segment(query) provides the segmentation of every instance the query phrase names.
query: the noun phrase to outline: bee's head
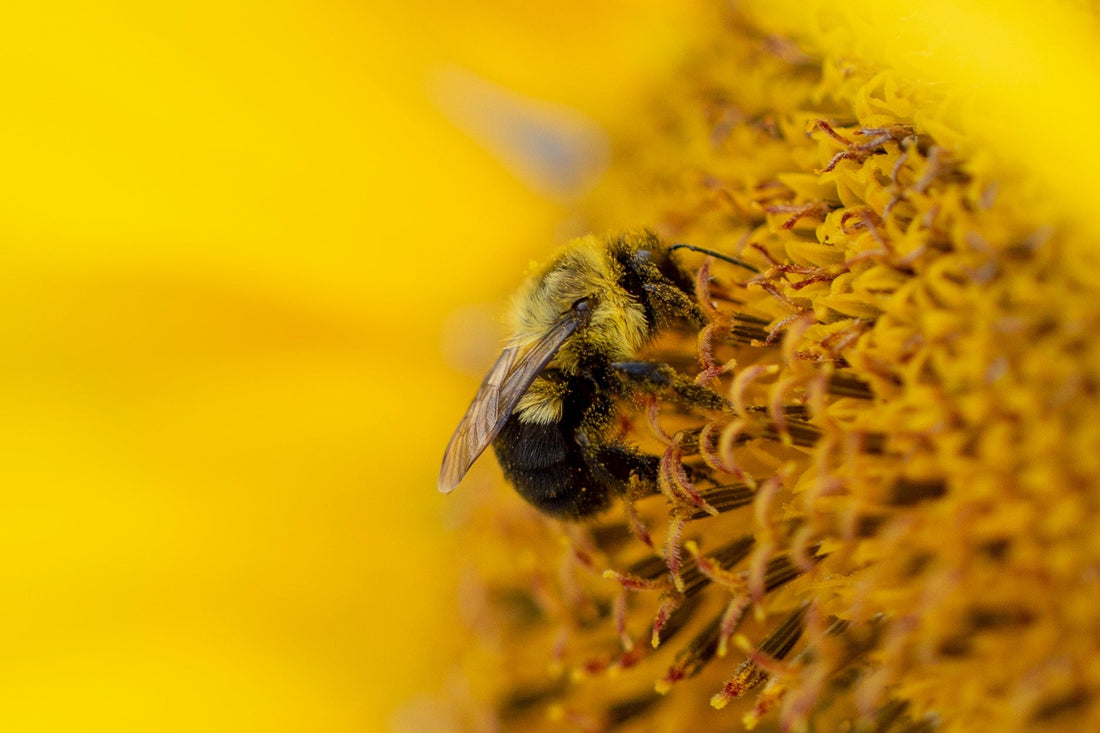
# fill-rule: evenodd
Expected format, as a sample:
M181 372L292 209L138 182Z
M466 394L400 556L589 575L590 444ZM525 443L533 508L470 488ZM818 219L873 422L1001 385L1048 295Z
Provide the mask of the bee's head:
M567 371L578 369L583 361L593 359L612 361L629 359L648 340L652 330L647 291L638 278L648 279L659 272L658 262L669 259L662 244L653 236L651 249L637 246L629 247L630 255L624 255L623 240L587 236L572 241L564 247L540 270L533 275L517 295L513 310L513 339L518 344L532 343L565 317L578 320L577 328L562 346L552 365Z
M653 328L663 327L672 316L692 316L687 300L694 294L694 284L689 274L673 259L670 248L662 242L652 232L644 231L639 233L626 235L610 243L609 254L616 260L621 272L619 279L620 286L638 300L646 309L647 319Z
M618 264L621 272L618 284L642 304L651 330L663 329L677 319L685 319L700 327L705 324L705 316L694 301L695 283L689 271L674 259L673 252L682 248L699 252L758 273L754 266L726 254L687 244L665 245L652 232L645 231L638 233L628 234L609 242L608 251Z

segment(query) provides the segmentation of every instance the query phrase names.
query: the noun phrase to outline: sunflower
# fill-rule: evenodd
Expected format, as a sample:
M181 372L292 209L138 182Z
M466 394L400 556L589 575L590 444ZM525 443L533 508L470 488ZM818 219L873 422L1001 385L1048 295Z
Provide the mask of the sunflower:
M473 632L452 706L454 724L475 728L670 731L763 729L913 731L1100 729L1100 544L1094 532L1099 507L1100 313L1088 202L1096 190L1053 177L1027 153L1007 162L992 154L1013 134L985 134L992 126L960 102L958 89L915 74L903 63L905 32L892 59L884 41L865 42L855 11L808 6L782 15L748 5L717 10L680 73L615 131L611 170L581 205L587 227L597 232L644 226L665 238L733 255L756 266L756 274L701 256L692 266L707 325L696 333L671 335L652 348L727 397L729 410L691 413L647 399L623 404L623 435L661 457L660 495L625 502L593 522L563 523L539 517L501 486L478 497L460 530L472 558L460 614Z

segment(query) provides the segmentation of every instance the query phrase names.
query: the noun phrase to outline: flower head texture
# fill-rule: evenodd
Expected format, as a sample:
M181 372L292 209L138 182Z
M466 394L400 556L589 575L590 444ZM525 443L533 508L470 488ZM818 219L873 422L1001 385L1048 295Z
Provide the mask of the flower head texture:
M660 459L657 493L630 497L594 521L567 523L541 518L502 488L477 500L463 529L473 570L464 587L462 616L478 635L464 659L464 687L454 691L456 722L470 728L659 731L731 730L1016 731L1100 729L1100 430L1100 300L1096 295L1100 271L1089 215L1078 217L1039 172L1030 177L990 154L997 141L969 135L951 92L845 43L841 32L798 32L797 18L774 22L749 8L717 11L680 74L615 133L610 173L582 205L593 232L647 226L667 241L688 243L749 263L752 270L700 253L687 256L706 326L664 335L646 352L726 397L728 410L693 410L644 396L623 402L620 434Z

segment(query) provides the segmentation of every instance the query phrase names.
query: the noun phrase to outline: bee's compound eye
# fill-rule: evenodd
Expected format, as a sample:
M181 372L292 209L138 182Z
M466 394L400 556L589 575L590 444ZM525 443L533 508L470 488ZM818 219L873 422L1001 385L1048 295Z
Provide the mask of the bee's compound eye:
M589 297L584 297L574 302L572 306L572 310L581 315L589 313L593 305L594 305L593 298Z

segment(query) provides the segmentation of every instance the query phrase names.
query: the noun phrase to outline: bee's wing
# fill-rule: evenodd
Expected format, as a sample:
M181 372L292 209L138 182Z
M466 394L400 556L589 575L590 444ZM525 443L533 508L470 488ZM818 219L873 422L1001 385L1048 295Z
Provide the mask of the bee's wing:
M532 382L558 351L567 337L574 332L579 322L576 317L568 316L560 321L534 344L522 352L515 345L505 348L489 372L446 448L439 477L438 489L445 494L453 491L474 462L500 432L512 411Z

